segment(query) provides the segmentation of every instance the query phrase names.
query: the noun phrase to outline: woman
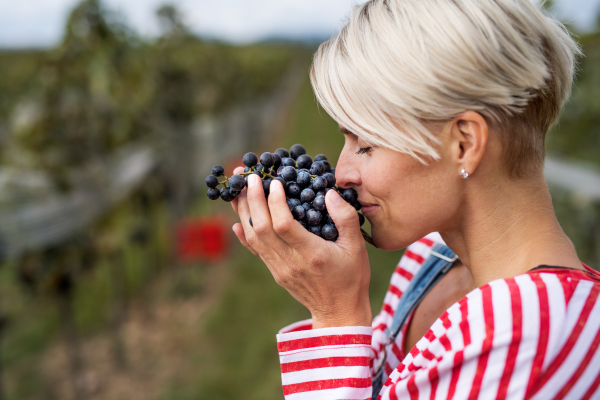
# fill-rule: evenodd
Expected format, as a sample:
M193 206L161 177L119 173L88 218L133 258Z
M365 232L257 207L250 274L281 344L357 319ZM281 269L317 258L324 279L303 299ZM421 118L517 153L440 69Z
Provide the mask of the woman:
M571 92L575 56L581 53L565 28L528 0L372 0L355 8L342 32L318 48L310 75L319 103L339 123L346 141L337 163L336 176L340 188L356 188L364 215L370 220L374 242L386 251L408 247L394 275L381 314L372 320L368 291L371 270L355 210L331 190L326 197L327 207L339 230L339 240L328 243L302 229L289 213L282 184L273 181L267 205L258 177L250 175L247 190L232 204L243 222L232 227L241 242L264 261L278 283L311 311L312 319L284 329L278 336L284 393L287 399L506 398L600 398L600 301L600 275L583 265L556 220L543 174L544 137Z

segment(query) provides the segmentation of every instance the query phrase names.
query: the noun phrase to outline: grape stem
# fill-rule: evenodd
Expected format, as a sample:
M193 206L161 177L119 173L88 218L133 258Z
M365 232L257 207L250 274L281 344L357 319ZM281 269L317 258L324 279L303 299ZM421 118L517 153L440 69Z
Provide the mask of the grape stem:
M219 184L221 184L226 188L228 188L227 182L228 184L229 178L227 176L223 175L225 178L225 180L221 182L220 180Z
M378 248L378 247L374 242L370 234L365 231L365 230L361 228L361 232L363 237L366 242L370 244L376 248Z

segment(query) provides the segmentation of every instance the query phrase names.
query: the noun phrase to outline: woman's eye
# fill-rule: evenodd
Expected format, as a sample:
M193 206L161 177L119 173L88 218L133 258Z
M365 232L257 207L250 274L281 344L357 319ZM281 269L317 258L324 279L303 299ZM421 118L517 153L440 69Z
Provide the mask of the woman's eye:
M363 147L365 148L361 148L355 153L358 155L367 153L371 151L372 149L372 147Z

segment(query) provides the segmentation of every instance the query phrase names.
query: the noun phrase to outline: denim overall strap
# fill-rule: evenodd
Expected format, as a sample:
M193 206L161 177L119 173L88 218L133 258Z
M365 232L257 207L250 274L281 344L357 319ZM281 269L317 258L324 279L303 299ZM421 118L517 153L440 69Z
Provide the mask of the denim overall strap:
M391 325L385 333L388 337L388 344L386 347L386 355L391 349L391 345L395 340L408 318L424 297L443 276L447 273L458 258L453 251L443 244L435 244L432 249L430 255L424 263L421 268L411 281L409 286L400 299L395 311ZM379 393L383 385L383 378L385 358L375 378L373 378L373 392L372 400L376 400Z

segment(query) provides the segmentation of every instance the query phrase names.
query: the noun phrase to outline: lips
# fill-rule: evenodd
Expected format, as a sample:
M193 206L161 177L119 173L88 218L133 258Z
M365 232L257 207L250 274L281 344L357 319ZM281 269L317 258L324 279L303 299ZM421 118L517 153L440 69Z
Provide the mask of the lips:
M378 204L370 203L359 201L362 206L361 212L362 210L363 215L367 216L368 214L372 214L378 210L380 206Z

